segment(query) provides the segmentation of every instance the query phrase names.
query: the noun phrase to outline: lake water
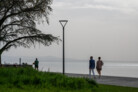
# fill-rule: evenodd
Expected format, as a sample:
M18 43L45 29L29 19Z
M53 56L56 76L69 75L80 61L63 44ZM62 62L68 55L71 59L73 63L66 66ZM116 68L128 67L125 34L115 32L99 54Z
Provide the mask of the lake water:
M134 77L138 78L138 62L112 62L114 61L110 62L104 61L104 65L102 71L102 75L113 76L130 77ZM90 73L89 72L89 68L88 67L89 65L88 60L78 60L70 59L66 59L65 64L65 72L68 73L86 74ZM62 72L62 59L58 58L49 57L47 58L39 58L39 70L44 71L48 71L48 70L52 72ZM5 58L7 57L3 57L3 63L9 63L13 64L15 63L19 63L19 58L11 57ZM22 57L22 62L29 63L27 64L32 64L35 59L36 58L25 57L23 59ZM95 73L97 74L97 72L95 69Z
M137 77L138 79L138 63L114 63L104 62L104 65L102 71L102 75L115 76L131 77ZM73 73L84 74L88 74L89 72L88 66L88 62L84 62L80 61L81 62L66 62L65 67L65 72L68 73ZM41 62L40 65L40 70L47 71L48 71L48 68L50 71L57 72L62 72L62 62ZM97 74L97 72L95 69L95 73Z

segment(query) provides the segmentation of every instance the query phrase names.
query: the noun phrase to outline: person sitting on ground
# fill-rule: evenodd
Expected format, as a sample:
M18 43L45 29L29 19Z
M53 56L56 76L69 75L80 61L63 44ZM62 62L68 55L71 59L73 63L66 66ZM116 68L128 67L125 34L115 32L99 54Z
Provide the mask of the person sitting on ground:
M102 62L101 57L98 57L98 59L96 67L97 71L99 75L99 79L101 76L101 72L103 64L103 60Z

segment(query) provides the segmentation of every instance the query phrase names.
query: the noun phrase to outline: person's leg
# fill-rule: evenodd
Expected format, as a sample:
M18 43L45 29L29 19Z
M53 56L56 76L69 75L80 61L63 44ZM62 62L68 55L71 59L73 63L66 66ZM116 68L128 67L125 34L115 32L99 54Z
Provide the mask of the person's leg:
M99 72L98 69L96 69L98 74L99 76Z
M38 67L37 65L37 69L38 71Z
M91 80L91 69L89 69L89 77Z
M94 69L92 69L93 77L96 78L95 76Z
M97 70L97 71L99 75L99 79L100 77L100 70Z
M99 79L101 76L101 70L99 70Z
M99 76L99 71L100 70L96 69L98 74Z

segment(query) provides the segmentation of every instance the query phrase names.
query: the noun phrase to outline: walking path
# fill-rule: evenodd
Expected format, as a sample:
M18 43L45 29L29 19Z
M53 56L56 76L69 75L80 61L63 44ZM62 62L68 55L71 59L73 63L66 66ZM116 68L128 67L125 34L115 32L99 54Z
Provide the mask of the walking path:
M100 84L114 85L119 86L131 87L135 87L138 88L138 78L123 77L119 77L107 76L102 76L100 80L98 77L97 75L95 81ZM89 75L87 74L80 74L66 73L67 76L72 77L80 77L89 78Z

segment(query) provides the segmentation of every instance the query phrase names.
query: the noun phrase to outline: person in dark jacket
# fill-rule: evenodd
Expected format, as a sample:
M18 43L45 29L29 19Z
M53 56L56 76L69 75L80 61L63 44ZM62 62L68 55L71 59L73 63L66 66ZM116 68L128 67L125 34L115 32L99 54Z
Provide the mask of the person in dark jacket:
M94 71L95 67L95 59L94 61L93 56L90 56L89 65L89 76L91 79L91 70L93 74L93 78L96 78L95 75Z
M35 65L35 69L38 70L38 66L39 62L37 58L36 59L33 64Z

